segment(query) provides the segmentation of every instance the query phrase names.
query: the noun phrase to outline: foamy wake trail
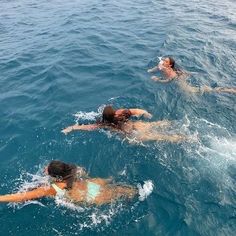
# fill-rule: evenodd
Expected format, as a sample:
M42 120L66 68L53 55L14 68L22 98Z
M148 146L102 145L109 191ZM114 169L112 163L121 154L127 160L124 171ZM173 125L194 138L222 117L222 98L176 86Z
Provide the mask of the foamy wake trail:
M70 202L64 198L59 196L56 196L55 198L55 202L57 206L65 207L65 208L75 211L79 212L83 212L85 209L79 206L77 205L79 204L75 204L71 202Z
M102 112L105 106L106 105L103 105L99 107L97 111L93 111L87 112L80 111L73 115L76 117L76 121L78 124L80 120L86 121L84 120L90 121L94 121L103 114L102 113Z
M154 186L153 182L151 180L147 180L146 182L145 180L143 186L140 184L137 185L139 193L139 200L142 201L143 201L152 193Z
M207 151L225 158L225 161L229 160L236 161L236 139L222 138L218 138L220 137L212 136L214 137L209 137L210 141L210 146Z
M14 202L8 203L8 206L18 209L21 209L26 206L34 204L34 205L38 205L42 207L46 207L44 204L39 201L35 200L31 200L21 203Z

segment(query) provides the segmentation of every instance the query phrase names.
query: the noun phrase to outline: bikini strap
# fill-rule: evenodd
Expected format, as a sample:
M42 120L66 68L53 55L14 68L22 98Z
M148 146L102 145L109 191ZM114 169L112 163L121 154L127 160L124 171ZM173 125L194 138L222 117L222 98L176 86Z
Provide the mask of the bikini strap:
M51 184L52 187L56 192L58 196L65 196L66 192L66 190L64 189L59 188L54 182L53 184Z

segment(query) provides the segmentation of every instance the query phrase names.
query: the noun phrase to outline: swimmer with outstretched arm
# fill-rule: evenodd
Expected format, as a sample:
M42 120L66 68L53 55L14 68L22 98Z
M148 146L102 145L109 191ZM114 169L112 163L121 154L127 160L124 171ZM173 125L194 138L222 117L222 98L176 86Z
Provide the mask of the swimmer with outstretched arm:
M177 69L176 68L174 59L170 57L166 57L166 58L161 60L159 64L153 68L148 70L149 73L152 73L158 70L162 72L165 78L166 79L162 79L158 77L154 76L151 77L154 81L162 83L167 83L172 81L175 80L177 81L179 86L185 91L191 93L209 93L213 92L218 93L227 93L236 94L236 88L218 87L213 88L208 86L195 87L190 85L186 80L189 74L181 70Z
M45 197L54 197L58 195L66 200L70 202L78 203L95 204L99 205L109 203L122 198L128 199L132 199L138 192L137 188L127 185L120 185L111 183L112 179L93 178L89 178L83 168L77 166L72 164L69 164L56 160L51 162L45 169L45 173L51 177L52 181L44 186L38 187L30 191L10 194L0 196L0 202L22 202L30 200L37 199Z
M142 142L143 141L164 141L175 142L188 141L190 137L180 134L171 134L163 133L163 131L159 132L152 132L158 128L163 129L170 126L170 122L166 120L152 122L136 121L131 121L130 118L132 116L143 116L149 118L153 116L146 111L141 109L120 109L116 110L111 106L106 106L103 111L102 115L102 119L94 124L80 125L76 124L68 127L62 130L63 134L68 134L69 132L81 130L87 131L91 131L97 129L108 129L115 132L118 132L125 135L128 139Z

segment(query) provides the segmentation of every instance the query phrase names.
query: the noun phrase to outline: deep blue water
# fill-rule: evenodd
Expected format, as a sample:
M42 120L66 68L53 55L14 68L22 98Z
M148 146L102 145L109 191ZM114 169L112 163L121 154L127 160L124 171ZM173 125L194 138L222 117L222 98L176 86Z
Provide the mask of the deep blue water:
M183 2L175 0L164 1L146 0L96 1L74 0L68 1L0 0L0 180L0 195L15 191L27 185L33 177L28 174L40 174L40 169L52 159L59 159L84 166L91 176L107 177L112 176L117 181L135 185L146 180L152 180L155 186L152 194L143 201L120 202L116 204L99 207L68 207L49 199L16 206L4 204L0 204L0 235L194 235L236 235L236 230L236 96L227 94L214 94L192 95L184 93L175 83L167 84L157 84L150 80L150 76L146 71L157 62L158 56L172 55L180 67L192 73L188 80L194 85L210 85L216 83L221 86L236 86L236 2L232 0L196 0ZM176 128L199 137L199 143L191 144L177 144L161 143L131 144L119 137L106 132L79 132L64 136L59 130L76 122L89 122L89 118L94 119L94 114L105 104L112 104L117 107L138 107L146 109L154 115L152 120L168 119L175 120Z

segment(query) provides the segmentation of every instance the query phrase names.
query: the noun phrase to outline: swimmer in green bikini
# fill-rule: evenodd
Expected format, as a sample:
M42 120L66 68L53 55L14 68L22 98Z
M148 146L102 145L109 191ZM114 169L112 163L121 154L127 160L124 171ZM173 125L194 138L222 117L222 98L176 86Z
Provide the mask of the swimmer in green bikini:
M98 129L106 129L122 134L131 142L159 141L166 141L175 143L177 142L190 141L194 141L192 138L182 134L167 133L166 128L170 127L171 122L166 120L150 122L138 121L133 121L129 119L133 116L139 117L142 116L149 118L153 116L146 111L141 109L120 109L116 110L111 106L106 106L103 111L102 115L102 119L93 124L81 125L73 125L66 128L61 131L65 134L67 134L73 131L90 131Z
M119 199L131 199L138 193L137 189L131 186L121 185L111 183L111 179L93 178L89 178L86 173L82 168L75 165L69 164L59 161L52 161L45 169L45 174L49 175L52 179L51 183L48 183L47 185L36 188L30 191L11 194L3 195L0 196L0 202L22 202L30 200L37 199L44 197L53 197L57 196L61 197L66 200L75 203L80 203L101 205L102 204L110 203Z
M152 73L158 70L162 72L165 78L166 79L162 79L158 77L154 76L151 77L151 79L157 82L163 83L167 83L176 80L181 89L187 92L192 93L212 93L210 92L219 93L227 93L236 94L236 87L232 88L222 87L217 87L213 88L208 86L196 87L190 85L186 80L189 74L181 70L177 69L176 68L174 59L170 57L166 57L166 58L161 60L159 64L153 68L148 70L149 73Z

